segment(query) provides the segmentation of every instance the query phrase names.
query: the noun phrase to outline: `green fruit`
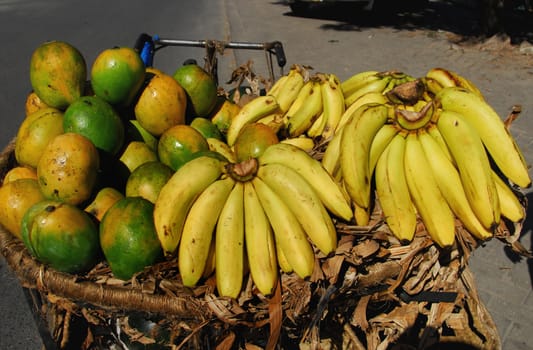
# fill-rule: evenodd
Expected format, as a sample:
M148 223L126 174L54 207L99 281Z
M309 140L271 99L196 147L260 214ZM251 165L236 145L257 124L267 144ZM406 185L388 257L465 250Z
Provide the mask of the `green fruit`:
M192 64L182 66L176 70L173 76L176 79L186 92L188 99L187 108L194 117L208 117L215 106L217 102L217 87L214 78L206 71L197 65Z
M190 126L194 128L200 132L205 138L215 138L220 140L224 140L222 134L216 125L209 119L200 117L196 117L191 121Z
M199 131L188 125L183 124L172 127L163 133L159 139L158 148L158 152L159 160L164 164L170 167L174 170L178 170L182 165L191 160L194 153L201 151L209 151L209 146L206 140Z
M155 228L153 220L153 212L154 204L141 197L126 197L116 202L105 214L100 224L100 243L106 259L115 277L125 280L129 279L136 273L141 272L145 267L155 264L162 256L162 249Z
M116 47L102 51L96 58L91 69L91 85L94 93L112 105L127 106L131 104L134 98L141 88L144 82L145 74L145 67L143 62L139 55L134 49L127 47Z
M42 263L62 272L71 273L79 273L89 270L96 264L100 256L98 228L89 215L81 209L73 205L53 200L43 200L33 205L27 210L22 219L22 240L32 255Z
M97 96L84 96L72 103L66 110L64 114L63 125L64 132L72 132L80 134L86 137L100 150L112 155L117 154L122 148L125 138L125 127L119 115L111 105L101 98Z
M30 81L34 92L47 106L59 109L64 109L71 103L83 95L87 73L87 68L85 60L81 53L74 47L66 42L58 41L50 41L42 44L33 52L30 62Z

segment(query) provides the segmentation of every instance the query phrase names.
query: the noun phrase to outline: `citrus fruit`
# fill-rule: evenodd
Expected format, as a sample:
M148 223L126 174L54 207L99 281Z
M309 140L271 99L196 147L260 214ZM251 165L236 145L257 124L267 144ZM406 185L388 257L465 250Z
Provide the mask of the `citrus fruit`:
M83 96L71 104L64 113L63 126L65 132L71 132L80 134L86 137L100 150L113 155L117 154L123 145L125 137L125 127L120 117L112 106L100 97L96 96Z
M144 81L145 73L145 67L143 62L139 55L133 48L125 47L113 47L105 50L99 53L94 62L91 68L91 82L92 88L95 94L103 99L113 105L126 106L132 102L135 96L141 88Z
M63 127L63 113L57 109L53 108L43 108L27 116L22 122L18 129L15 144L15 155L17 162L21 165L26 165L35 168L46 145L54 138L64 132Z
M68 43L60 41L48 41L37 47L32 54L30 62L30 79L33 90L38 97L48 106L60 109L64 109L71 103L83 95L87 74L87 66L84 58L78 49Z
M40 190L38 183L35 179L23 178L7 182L4 180L3 184L0 188L0 224L4 226L7 230L17 237L21 238L21 220L27 209L36 203L44 199L44 197Z
M215 124L212 123L210 119L205 118L201 117L195 117L189 125L197 130L206 138L215 138L223 141L223 136Z
M135 116L141 126L153 135L159 136L167 129L175 125L185 123L185 116L187 101L187 97L185 91L176 80L172 77L163 73L160 73L152 77L142 91L134 107Z
M157 153L149 146L145 143L141 141L133 141L128 144L126 148L120 157L120 161L125 164L130 172L134 171L137 167L147 162L153 161L157 161L158 159Z
M199 66L195 64L187 64L180 67L175 71L173 76L186 91L188 99L188 106L189 114L195 117L208 117L217 102L217 88L215 80L209 73Z
M46 146L37 166L37 171L38 181L42 192L46 198L58 200L71 204L76 205L88 200L91 196L96 184L99 167L99 155L97 149L91 141L82 135L75 133L66 133L57 136Z
M155 151L157 151L157 147L158 139L141 126L139 122L135 119L131 119L126 121L125 126L126 140L127 142L136 141L141 141L146 143L149 147Z
M33 91L28 94L28 95L25 102L25 115L27 116L40 109L50 107L43 102L34 91Z
M158 161L151 161L153 162L148 162L141 165L132 172L128 178L126 185L125 194L126 196L131 197L140 196L154 203L157 198L162 187L167 182L174 172L170 167Z
M104 216L100 224L100 243L105 257L115 277L125 280L130 279L134 274L155 263L162 257L162 249L155 228L153 220L153 212L154 204L141 197L124 197L113 205Z
M116 189L112 187L104 187L98 191L96 195L91 203L85 207L84 211L90 214L94 217L100 222L109 208L116 202L124 197L122 193Z
M184 124L182 125L177 125L169 129L162 134L158 143L158 155L161 162L175 170L179 169L184 164L191 159L193 154L200 151L209 151L209 146L206 140L201 133L189 125Z
M36 181L37 177L36 169L32 167L21 165L12 168L6 173L3 180L3 184L5 184L9 182L24 178L35 179Z
M258 157L271 145L280 142L275 132L267 125L260 123L253 123L245 126L241 131L237 137L234 146L234 151L237 161L239 162Z
M218 97L219 101L213 112L211 116L211 120L213 124L217 126L217 127L224 136L226 134L229 127L234 116L237 115L241 107L237 104L223 96Z
M75 206L55 200L43 200L30 207L23 216L22 223L22 239L30 252L42 263L62 272L71 273L78 273L86 271L93 267L99 259L100 255L98 228L89 215L81 209Z

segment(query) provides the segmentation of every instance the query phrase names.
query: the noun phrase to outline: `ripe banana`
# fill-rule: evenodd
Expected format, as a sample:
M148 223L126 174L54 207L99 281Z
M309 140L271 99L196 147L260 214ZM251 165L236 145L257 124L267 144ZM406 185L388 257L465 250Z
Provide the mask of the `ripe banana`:
M288 274L292 272L293 272L293 270L281 248L281 246L276 240L274 235L277 262L279 266L283 272Z
M377 132L371 144L369 152L369 168L370 174L373 174L376 164L381 155L386 148L395 136L400 131L398 127L394 124L384 124Z
M332 220L314 189L309 184L299 173L290 168L278 163L272 163L260 167L257 174L285 203L295 216L311 241L323 254L327 255L336 249L337 241L337 234Z
M268 126L276 133L284 127L284 113L280 111L278 111L270 114L258 120L257 123L261 123L266 125Z
M328 173L334 177L338 172L340 168L340 145L342 137L342 129L338 132L337 132L329 142L322 156L321 163L324 168Z
M326 127L327 121L327 117L324 112L324 109L322 112L311 125L308 129L305 134L310 137L312 138L316 138L321 137Z
M452 163L455 167L456 166L455 161L452 156L446 143L436 124L432 123L429 123L425 129L433 138L439 145L446 156Z
M402 128L406 130L415 130L420 129L426 127L428 123L432 120L434 111L435 110L434 105L431 101L427 102L423 101L424 105L420 110L412 110L404 108L398 105L395 109L395 122Z
M368 70L370 71L365 71L357 73L345 80L341 84L341 89L345 97L349 95L363 86L372 81L378 80L380 79L379 72L372 70Z
M489 153L500 170L511 182L523 188L529 187L531 183L527 165L521 152L515 141L494 109L485 101L474 93L463 88L453 87L443 89L435 98L441 106L443 110L456 112L462 115L477 131Z
M386 75L377 80L372 81L357 89L353 92L345 97L345 104L347 109L349 106L361 97L366 94L372 92L383 93L388 88L389 84L394 78L390 75Z
M384 218L392 233L402 242L410 242L413 238L416 230L417 220L416 212L409 192L404 167L405 139L403 135L396 134L392 139L377 161L375 172L376 194L383 212Z
M456 163L466 195L474 212L485 228L492 230L500 223L500 215L498 198L494 182L491 175L491 169L488 157L479 136L476 131L461 114L448 110L444 110L440 113L437 125Z
M203 156L194 159L186 163L178 169L162 188L154 205L154 222L157 234L165 255L170 255L174 253L180 240L184 223L190 208L197 197L201 193L212 183L218 179L221 175L223 170L223 164L220 160L207 156Z
M219 295L235 298L239 295L242 285L244 270L244 208L243 204L244 200L243 191L244 186L242 182L236 182L229 195L220 213L216 227L215 271L217 288Z
M455 237L455 217L438 187L421 144L415 133L411 133L406 136L404 163L406 180L413 203L425 226L428 233L437 244L442 247L447 247L453 244Z
M292 103L293 103L304 84L304 78L301 73L301 69L298 65L293 65L287 75L287 79L283 83L277 90L271 91L268 94L275 97L278 102L280 108L282 112L287 112Z
M291 144L298 147L307 152L309 152L313 150L315 146L315 142L312 138L303 136L298 137L281 139L283 140L279 141L282 143L286 143Z
M249 268L253 280L256 286L262 294L268 296L272 294L275 288L278 277L278 270L277 255L275 241L270 223L262 207L256 192L251 182L244 182L244 212L245 242Z
M299 109L292 115L286 114L287 122L287 130L290 137L296 137L306 132L317 118L319 117L322 112L323 108L320 84L318 81L312 81L312 87L305 101Z
M327 79L321 83L321 88L323 103L323 113L325 121L325 126L322 132L322 137L326 140L332 137L336 129L345 110L344 96L341 88L341 84L338 77L335 74L331 73L326 75Z
M181 239L178 249L178 267L184 286L191 287L195 286L202 276L207 264L210 248L217 221L223 206L227 198L235 183L231 177L226 177L215 181L204 190L193 203L185 220Z
M258 96L253 99L244 105L236 115L234 116L228 129L226 137L228 145L233 146L234 143L239 133L244 126L250 123L256 122L262 118L279 110L279 105L275 97L268 95L263 96Z
M337 132L352 118L352 114L363 105L372 103L376 103L383 104L388 103L387 98L380 92L370 92L363 95L358 99L352 103L350 105L348 108L346 108L337 126L336 131Z
M236 158L234 153L230 146L228 144L221 140L216 138L207 138L206 140L208 144L210 150L213 151L217 152L226 158L229 162L234 163L236 162Z
M345 125L341 141L340 165L343 176L343 181L352 200L359 206L365 209L369 209L370 199L371 177L369 162L369 155L372 142L377 132L387 121L389 113L389 107L381 104L368 104L361 107L361 114L359 118L353 118Z
M432 172L435 179L440 190L456 217L461 220L467 230L476 237L483 240L492 237L492 231L483 226L472 209L463 187L459 173L436 140L428 132L420 130L418 136L421 143Z
M267 95L271 95L274 96L279 93L279 91L284 84L285 84L288 79L288 75L287 74L279 77L278 80L276 80L270 88L267 93Z
M361 226L366 226L369 224L370 220L370 210L369 208L365 209L360 207L354 202L353 204L354 208L354 217L356 225Z
M298 95L289 108L286 112L285 115L286 116L294 115L299 108L304 104L310 93L313 88L313 81L311 80L307 80L304 85L300 90Z
M499 175L492 171L492 175L495 183L499 199L501 211L501 215L505 217L513 222L518 222L522 221L525 217L525 207L521 203L517 196L509 186L504 181Z
M308 153L297 147L286 143L278 143L268 147L258 159L260 166L274 163L281 164L294 170L300 174L311 186L316 192L327 209L336 216L346 221L351 220L353 214L349 204L342 192L340 187L322 165L321 162L311 157Z
M295 216L280 197L267 185L258 177L255 177L252 182L264 210L271 224L275 237L276 244L280 244L279 245L290 266L299 277L306 278L312 274L314 268L315 260L313 249L303 229Z
M426 73L426 77L435 81L443 88L448 87L461 87L467 89L471 91L481 98L483 98L482 94L475 84L463 76L453 71L438 67L434 67Z

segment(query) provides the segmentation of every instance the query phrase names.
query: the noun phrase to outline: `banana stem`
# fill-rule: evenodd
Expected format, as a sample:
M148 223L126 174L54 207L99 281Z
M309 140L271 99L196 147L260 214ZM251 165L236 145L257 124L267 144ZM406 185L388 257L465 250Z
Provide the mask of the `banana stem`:
M255 158L251 158L238 163L229 163L225 165L226 173L232 178L237 181L244 182L249 181L254 178L257 172L259 167L259 161Z

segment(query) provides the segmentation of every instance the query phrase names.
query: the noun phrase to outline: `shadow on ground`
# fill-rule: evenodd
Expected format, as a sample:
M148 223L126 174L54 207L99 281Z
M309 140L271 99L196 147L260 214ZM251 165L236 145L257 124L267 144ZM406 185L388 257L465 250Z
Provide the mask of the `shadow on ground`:
M286 16L292 16L332 20L336 22L322 25L323 30L356 31L374 27L390 27L402 30L424 29L431 30L443 30L456 34L459 41L466 43L482 41L488 37L494 35L509 37L512 44L519 44L525 41L533 42L533 11L528 10L521 0L513 1L513 7L498 10L499 29L497 33L485 33L483 27L482 9L479 4L480 0L393 0L376 0L376 8L371 11L363 9L361 5L342 2L330 2L306 3L306 9L302 10L292 11L287 1L280 1L276 3L287 7Z

